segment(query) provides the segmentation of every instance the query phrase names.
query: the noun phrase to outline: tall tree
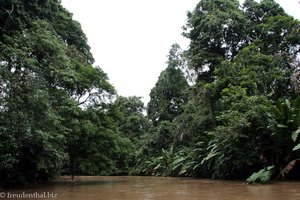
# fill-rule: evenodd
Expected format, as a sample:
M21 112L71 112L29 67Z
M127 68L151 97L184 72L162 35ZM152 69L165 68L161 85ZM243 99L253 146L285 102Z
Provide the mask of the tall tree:
M213 81L213 72L217 65L224 60L230 60L235 57L236 54L245 44L246 29L245 31L247 21L243 13L239 8L239 0L201 0L193 11L188 13L188 18L186 26L184 28L184 35L191 40L190 46L187 51L189 66L197 72L199 80L209 82Z
M107 75L98 67L92 67L93 59L85 36L78 22L74 21L71 14L61 6L59 1L55 0L43 1L5 0L1 2L0 19L0 45L1 49L0 56L0 116L1 120L0 137L0 185L31 182L39 180L45 180L60 173L60 170L68 160L69 148L67 141L73 135L79 134L76 126L70 126L69 116L79 117L78 105L100 109L107 99L115 93L114 88L109 84ZM97 131L92 131L94 127L88 124L82 128L84 133L91 133L101 138L101 129L105 129L109 142L113 143L114 137L119 138L116 131L109 136L109 126L97 127ZM95 148L91 157L101 153L101 149ZM82 124L89 120L79 120Z
M168 67L161 73L155 86L150 93L150 101L147 108L148 116L155 125L162 121L173 121L182 111L182 106L187 100L186 92L189 87L188 83L179 67L180 62L176 59L176 51L178 51L178 45L173 45L170 51L168 63Z
M198 72L198 83L194 86L197 93L186 106L184 114L180 116L178 130L180 136L193 136L187 141L200 142L206 142L208 151L201 163L202 167L207 163L215 169L210 176L225 178L244 177L251 174L251 169L273 164L272 159L275 155L268 153L275 148L270 127L272 123L262 119L269 119L271 104L281 98L292 98L290 79L292 73L295 69L293 65L299 52L299 36L293 34L299 22L286 14L282 8L273 0L253 1L245 1L243 8L235 1L214 0L209 1L201 0L194 11L188 14L188 22L184 34L191 40L189 49L187 51L189 68ZM192 127L198 127L198 131L191 131L195 134L189 134ZM191 128L185 128L186 122L190 124L195 121ZM191 110L190 104L195 106ZM206 153L201 150L202 156ZM199 101L203 104L195 104ZM204 126L209 122L209 126Z
M132 141L137 142L140 138L147 130L149 125L148 124L148 120L146 119L145 112L144 103L142 102L140 97L133 96L131 97L125 97L119 96L116 100L114 104L116 110L119 114L117 119L120 132L125 136L131 139Z

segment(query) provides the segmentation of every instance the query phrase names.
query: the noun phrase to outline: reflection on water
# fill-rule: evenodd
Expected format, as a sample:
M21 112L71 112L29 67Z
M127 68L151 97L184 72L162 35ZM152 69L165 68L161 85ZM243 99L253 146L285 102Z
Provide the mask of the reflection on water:
M77 177L74 184L70 182L70 177L62 177L52 183L29 187L24 189L17 189L1 192L0 197L6 195L5 199L12 199L12 194L34 195L35 194L46 195L44 199L74 200L92 200L96 199L105 200L174 200L231 200L280 200L284 199L293 200L300 200L300 182L278 182L266 185L248 185L244 182L236 181L221 181L202 179L178 178L154 177L106 177L98 176L96 177ZM30 198L25 199L43 199L30 196ZM6 198L9 193L11 198Z

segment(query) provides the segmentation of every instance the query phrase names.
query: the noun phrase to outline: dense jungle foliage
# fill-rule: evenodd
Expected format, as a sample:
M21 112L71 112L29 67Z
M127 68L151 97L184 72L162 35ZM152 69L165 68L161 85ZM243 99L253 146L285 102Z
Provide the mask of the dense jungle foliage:
M229 179L246 179L250 182L265 182L272 178L299 178L300 140L300 110L299 81L300 75L299 54L300 50L299 21L290 16L273 0L246 0L241 6L238 0L201 0L192 11L188 13L183 35L191 40L187 50L183 50L176 44L172 45L168 56L167 67L160 75L156 84L150 92L150 101L146 107L140 97L120 97L109 82L107 74L99 67L93 65L94 60L80 24L72 19L72 14L62 7L59 0L1 0L0 19L0 186L9 186L49 180L59 175L134 175L187 176Z

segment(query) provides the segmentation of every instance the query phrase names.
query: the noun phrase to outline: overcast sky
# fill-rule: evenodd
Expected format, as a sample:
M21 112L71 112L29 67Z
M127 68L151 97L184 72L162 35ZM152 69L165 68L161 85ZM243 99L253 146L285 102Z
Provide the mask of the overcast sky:
M173 43L179 43L182 48L186 48L188 44L188 40L181 36L182 31L182 27L186 22L186 14L188 10L193 10L199 0L62 0L63 6L73 13L73 18L81 23L83 30L87 36L92 53L95 59L95 65L99 66L108 74L110 81L115 87L119 95L126 96L142 96L144 102L148 102L150 90L153 88L161 71L166 68L167 56L170 48ZM276 0L288 13L298 19L300 19L300 7L299 0Z

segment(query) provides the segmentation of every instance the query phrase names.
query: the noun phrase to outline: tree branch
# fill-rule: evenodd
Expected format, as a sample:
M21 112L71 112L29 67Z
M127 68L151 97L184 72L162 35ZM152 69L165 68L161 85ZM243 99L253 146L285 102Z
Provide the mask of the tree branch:
M12 4L12 6L11 10L5 10L8 12L8 16L5 23L3 31L4 30L5 30L7 26L8 22L9 19L14 10L14 4Z

